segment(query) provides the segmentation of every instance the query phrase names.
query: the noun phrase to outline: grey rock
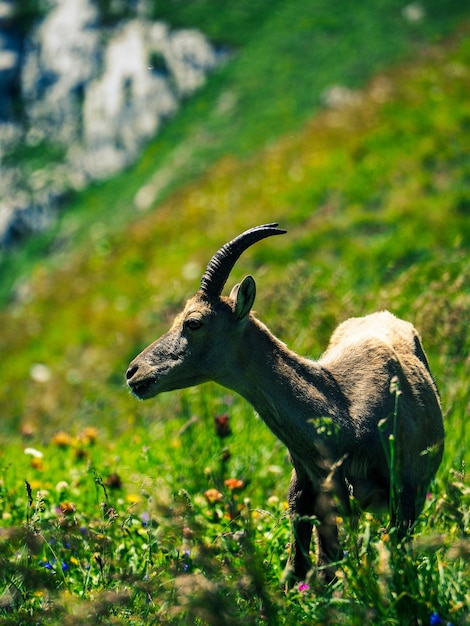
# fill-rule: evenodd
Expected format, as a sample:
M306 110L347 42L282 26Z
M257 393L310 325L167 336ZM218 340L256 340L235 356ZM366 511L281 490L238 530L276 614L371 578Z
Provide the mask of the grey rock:
M24 117L16 126L15 132L0 129L0 157L20 141L32 146L40 146L44 141L63 146L64 162L44 169L33 177L30 172L9 174L9 183L2 185L0 204L0 246L5 247L21 239L23 235L46 228L56 213L61 199L68 190L82 188L94 180L106 178L118 172L135 160L144 143L156 134L166 119L175 113L182 101L203 85L208 74L224 60L225 56L217 52L200 32L189 29L174 31L166 24L146 19L145 2L139 2L134 17L111 26L100 27L100 15L96 4L91 0L49 0L50 9L45 18L28 33L22 47L11 45L11 34L6 27L2 30L2 7L7 14L7 3L0 1L0 87L17 82L20 86ZM3 125L6 129L16 123L11 119ZM8 103L4 102L4 109L8 112Z

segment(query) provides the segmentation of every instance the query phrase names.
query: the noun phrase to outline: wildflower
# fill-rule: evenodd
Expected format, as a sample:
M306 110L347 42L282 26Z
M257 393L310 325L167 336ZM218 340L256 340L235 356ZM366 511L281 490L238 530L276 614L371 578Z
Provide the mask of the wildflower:
M65 481L63 480L58 482L55 488L57 492L65 491L69 488L69 484Z
M412 2L404 7L402 10L402 15L405 20L410 23L414 23L422 21L425 16L425 10L421 3L416 2Z
M193 533L192 529L186 526L184 526L183 529L183 537L186 539L191 539L193 535Z
M209 502L209 503L213 503L222 501L223 499L223 494L216 489L212 488L205 491L204 495Z
M141 499L139 495L135 494L127 494L126 498L128 502L132 504L136 504L140 502Z
M64 561L61 564L61 568L63 572L67 571L69 568L68 564Z
M437 626L444 623L442 619L438 613L437 612L433 612L430 616L430 626ZM446 626L453 626L451 622L446 622Z
M75 506L72 502L66 501L59 503L58 512L64 515L69 515L73 514L76 510Z
M244 482L241 480L234 478L229 478L224 481L225 486L230 490L232 491L240 489L244 487Z
M24 449L24 453L28 455L30 455L34 458L41 459L43 458L43 453L40 451L36 449L31 447L28 447Z
M223 415L217 416L214 419L214 426L216 435L220 438L225 438L232 434L232 432L229 423L229 417L228 413Z
M144 511L140 516L141 523L143 527L147 527L149 524L151 520L151 519L150 515L148 511Z
M190 552L189 550L185 550L182 557L183 563L182 568L183 572L188 572L191 566L191 561Z
M83 431L79 434L79 438L82 442L87 444L91 444L95 443L98 437L98 429L92 426L88 426L83 429Z
M58 447L65 448L69 447L72 443L72 438L69 434L64 431L58 431L54 436L52 439L52 443L58 446Z
M110 488L113 489L118 489L122 488L122 481L120 477L117 473L111 473L113 474L108 475L105 481L105 485Z
M41 473L44 469L44 464L42 459L40 458L33 457L31 460L30 464L32 468L37 470Z
M299 592L304 592L309 590L310 588L309 584L304 582L300 582L302 583L299 583L297 588Z
M20 426L20 433L23 438L28 439L34 436L36 432L36 429L34 425L28 422L26 422Z
M30 376L33 381L40 383L46 383L50 381L52 376L52 372L47 365L41 363L37 363L32 365L30 369Z

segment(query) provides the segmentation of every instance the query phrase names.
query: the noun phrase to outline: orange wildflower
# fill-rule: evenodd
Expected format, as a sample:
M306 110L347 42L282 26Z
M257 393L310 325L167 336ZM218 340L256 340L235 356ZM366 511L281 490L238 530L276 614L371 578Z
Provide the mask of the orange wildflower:
M223 500L223 494L215 488L212 488L205 491L204 495L209 502L212 503L219 502Z
M229 478L224 481L225 486L231 491L241 489L244 487L244 482L241 480L234 478Z
M64 515L70 515L74 513L76 509L74 504L73 503L68 501L64 501L59 504L59 508L61 513Z

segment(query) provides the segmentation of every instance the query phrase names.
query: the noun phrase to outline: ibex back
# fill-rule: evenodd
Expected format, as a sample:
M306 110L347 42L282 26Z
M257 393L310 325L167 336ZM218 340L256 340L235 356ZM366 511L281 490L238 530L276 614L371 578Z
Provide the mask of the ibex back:
M347 320L335 330L325 354L317 361L306 359L289 350L251 312L256 290L254 279L249 275L233 288L229 297L222 296L222 290L236 261L249 246L266 237L286 233L273 223L248 230L223 246L212 258L202 278L199 291L188 301L168 332L148 347L132 361L127 372L127 383L137 398L146 399L164 392L213 381L237 392L249 401L270 429L288 448L293 466L289 495L293 534L290 567L292 580L304 580L311 568L309 553L314 519L317 532L317 561L326 576L332 576L331 564L340 558L336 521L339 507L342 515L351 513L351 500L355 501L355 509L390 509L391 522L403 535L412 527L422 508L429 483L435 474L442 458L444 434L439 395L418 334L412 325L385 311ZM393 440L395 462L390 464L389 442Z

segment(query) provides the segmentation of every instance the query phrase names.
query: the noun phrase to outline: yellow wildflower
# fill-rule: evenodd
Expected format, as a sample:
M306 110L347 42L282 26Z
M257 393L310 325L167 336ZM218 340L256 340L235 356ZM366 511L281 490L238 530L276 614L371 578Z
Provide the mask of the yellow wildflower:
M65 448L71 445L72 443L72 438L69 434L64 431L58 431L54 436L52 439L52 443L60 447Z

